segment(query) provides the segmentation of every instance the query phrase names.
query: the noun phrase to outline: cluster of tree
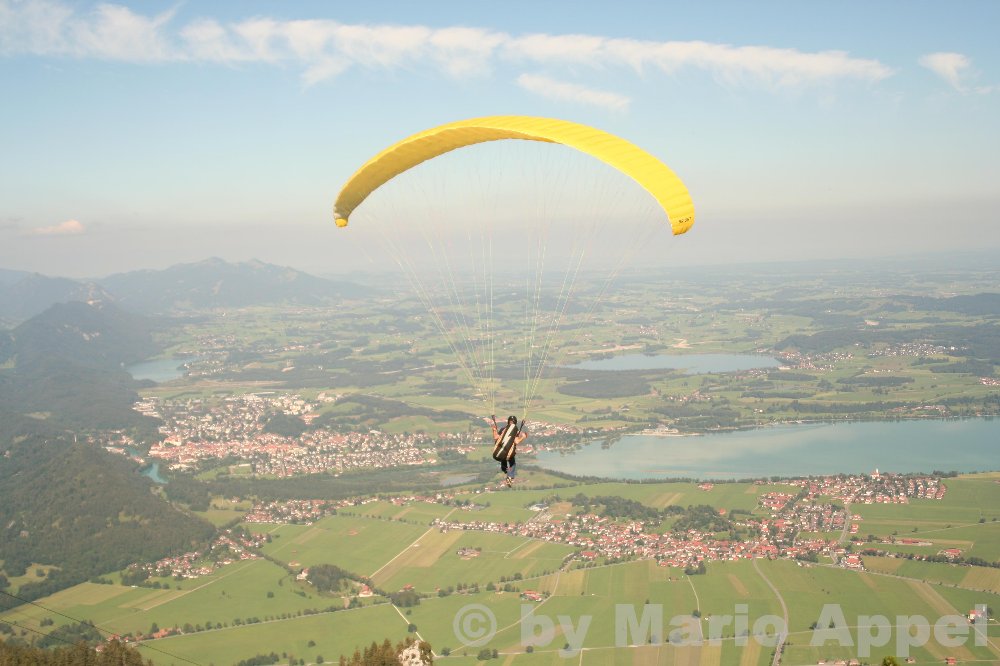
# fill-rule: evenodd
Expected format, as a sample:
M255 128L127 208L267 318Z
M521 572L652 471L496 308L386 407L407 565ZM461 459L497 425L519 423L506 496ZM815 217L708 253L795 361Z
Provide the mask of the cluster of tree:
M237 666L267 666L279 663L281 658L275 651L268 654L259 654L247 659L240 660L237 664Z
M135 561L152 561L206 543L214 533L212 525L177 509L149 491L149 480L137 473L133 462L94 446L58 440L41 441L29 440L10 447L0 472L0 553L7 575L22 576L32 562L55 565L44 579L22 585L19 590L19 597L32 600L87 580L93 576L120 569Z
M308 580L319 592L337 592L343 589L350 581L360 579L357 575L342 569L332 564L320 564L309 568Z
M738 427L741 423L739 410L729 406L729 402L724 397L706 402L674 403L665 403L653 408L653 412L673 420L676 424L690 430L703 430Z
M895 401L854 402L834 403L800 402L795 400L785 405L774 405L771 409L775 411L790 411L805 414L877 414L884 417L890 410L901 407L905 407L908 403Z
M703 560L699 561L697 565L690 565L685 567L684 571L686 575L703 575L707 573L707 568Z
M342 654L339 660L339 666L397 666L400 662L399 655L404 651L415 647L419 654L421 663L425 666L430 666L433 662L433 652L430 644L425 641L416 641L413 637L408 637L394 646L389 639L385 639L381 645L373 642L363 650L357 649L350 658Z
M709 505L689 505L671 527L673 531L678 532L693 529L703 532L727 532L733 530L733 525L731 520L719 514L718 510Z
M79 643L70 647L47 649L17 643L13 641L0 641L0 664L15 666L152 666L152 661L145 660L137 650L126 646L116 639L105 644L100 652L85 643Z
M602 507L600 515L616 519L621 518L654 522L661 520L664 514L660 510L643 504L637 501L619 496L600 496L588 497L581 492L569 499L574 506L581 507L584 513L591 513L593 505L598 505Z
M479 592L479 584L477 583L468 584L468 583L459 582L455 586L451 586L439 588L437 593L439 597L445 597L457 592L460 594L472 593L474 594Z
M947 373L970 374L981 377L986 376L992 376L996 367L992 361L980 360L968 360L961 362L940 364L930 368L931 372L936 373Z
M46 648L64 645L73 645L81 642L90 645L97 645L102 642L103 637L90 620L60 626L43 636L34 644L38 647Z
M391 602L395 605L401 607L409 607L419 605L421 597L419 593L412 589L407 589L392 593L389 596Z
M170 482L161 486L168 499L185 505L193 511L208 511L211 501L211 495L207 486L191 475L166 473Z
M297 437L303 434L308 428L305 422L300 417L279 412L270 416L265 424L262 432L289 437Z
M487 583L485 590L488 592L492 592L497 590L501 590L504 592L516 592L520 589L509 582L505 582L506 577L501 575L500 586L491 581ZM518 576L521 574L515 574Z

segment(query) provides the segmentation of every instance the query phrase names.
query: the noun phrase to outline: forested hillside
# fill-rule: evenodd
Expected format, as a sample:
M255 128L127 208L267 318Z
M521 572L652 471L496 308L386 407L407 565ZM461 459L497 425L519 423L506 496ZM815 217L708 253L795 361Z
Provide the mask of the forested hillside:
M77 431L101 428L128 428L150 433L155 432L155 422L132 411L131 406L138 396L134 390L138 385L122 367L153 355L157 350L147 318L124 311L110 303L73 302L56 305L0 336L0 442L17 437L54 434L70 428Z
M208 523L184 513L151 492L151 483L136 471L135 463L96 447L65 440L29 439L0 451L0 555L6 577L23 576L31 565L50 565L58 567L36 581L21 585L17 595L33 600L57 590L121 568L135 561L153 561L174 552L181 552L210 538L214 530Z

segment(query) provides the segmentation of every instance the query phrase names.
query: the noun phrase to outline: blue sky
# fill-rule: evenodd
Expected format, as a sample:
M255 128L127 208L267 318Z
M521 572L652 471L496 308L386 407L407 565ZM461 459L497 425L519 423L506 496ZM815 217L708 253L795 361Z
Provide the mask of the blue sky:
M558 117L599 127L633 141L667 162L685 180L695 199L699 220L676 255L681 263L897 255L957 249L1000 249L1000 51L996 37L1000 5L992 2L614 2L252 2L103 4L59 1L0 0L0 267L90 277L217 256L237 261L254 257L321 273L353 268L330 224L330 206L342 182L370 155L412 132L461 118L508 113Z

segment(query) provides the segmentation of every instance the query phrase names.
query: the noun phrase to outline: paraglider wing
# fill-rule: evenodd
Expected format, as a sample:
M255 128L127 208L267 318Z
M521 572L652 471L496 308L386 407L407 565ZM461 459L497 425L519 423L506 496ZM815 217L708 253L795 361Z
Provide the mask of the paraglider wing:
M518 139L562 144L592 156L629 176L650 193L666 213L674 235L686 232L694 224L694 207L687 189L674 172L656 158L630 142L608 133L584 125L560 120L526 116L494 116L454 122L415 134L391 146L368 161L351 177L338 195L334 208L336 224L341 227L346 226L351 213L374 191L396 176L423 162L459 148L485 142L508 139Z

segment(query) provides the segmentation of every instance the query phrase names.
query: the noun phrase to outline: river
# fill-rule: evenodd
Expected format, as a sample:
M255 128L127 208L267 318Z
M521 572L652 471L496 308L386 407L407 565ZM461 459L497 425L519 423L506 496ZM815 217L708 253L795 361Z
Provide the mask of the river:
M630 479L684 477L704 479L729 479L872 472L875 468L890 472L928 472L936 470L966 472L1000 469L1000 419L966 419L889 421L828 424L793 424L717 434L683 436L627 435L605 448L599 440L571 453L540 451L534 460L540 467L575 475Z

